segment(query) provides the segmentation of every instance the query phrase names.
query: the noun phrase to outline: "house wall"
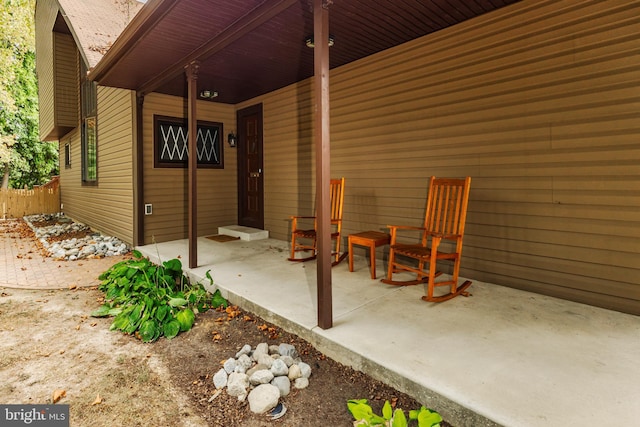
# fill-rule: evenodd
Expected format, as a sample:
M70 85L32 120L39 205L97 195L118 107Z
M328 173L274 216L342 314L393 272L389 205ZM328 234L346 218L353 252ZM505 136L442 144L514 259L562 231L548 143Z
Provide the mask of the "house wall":
M39 133L41 139L49 141L58 139L75 128L79 121L79 97L78 92L79 70L79 53L71 33L54 31L54 25L59 12L58 2L48 0L38 1L35 14L36 32L36 50L37 56L36 67L39 89Z
M133 163L133 138L135 134L135 128L133 120L135 109L135 95L132 91L98 86L98 119L97 158L98 166L97 185L82 185L80 127L76 129L60 140L61 164L61 198L64 213L75 220L89 225L95 230L111 236L115 236L130 244L133 242L134 230ZM70 142L71 150L71 168L66 168L64 164L64 145Z
M51 1L42 0L37 2L35 13L35 38L37 58L36 65L36 71L38 80L39 102L39 130L40 138L43 139L53 131L54 123L54 90L53 59L54 55L52 31L58 9L53 4Z
M54 128L60 129L51 136L57 138L78 125L80 116L79 107L79 66L80 56L72 36L68 34L53 32L54 50L54 97L55 101L54 106Z
M153 114L181 118L186 117L186 104L183 98L153 93L145 97L143 109L144 170L144 204L153 204L153 214L144 216L144 239L146 244L188 238L188 168L154 168L153 121ZM197 218L198 226L197 235L217 234L218 227L237 223L237 162L236 149L228 146L225 135L236 128L235 108L230 105L205 101L197 101L197 120L213 121L223 123L223 135L224 169L199 169L197 175L198 213Z
M587 2L580 0L550 1L527 0L331 71L331 176L346 176L344 236L355 231L384 229L387 224L420 225L423 218L428 176L473 176L461 274L467 277L640 315L640 144L640 39L637 34L640 5L639 1ZM264 108L264 133L265 227L273 238L289 240L289 215L313 213L314 152L313 148L312 81L305 81L236 106L242 108L262 101Z

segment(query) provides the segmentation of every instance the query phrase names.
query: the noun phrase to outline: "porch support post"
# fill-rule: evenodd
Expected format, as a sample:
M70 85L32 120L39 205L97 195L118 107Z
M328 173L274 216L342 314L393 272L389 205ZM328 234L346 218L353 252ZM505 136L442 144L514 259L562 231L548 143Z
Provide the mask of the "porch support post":
M188 93L188 177L188 216L189 268L196 268L198 264L197 259L197 142L197 111L196 107L197 95L197 76L199 68L199 62L193 61L185 67L187 81Z
M144 187L143 136L143 116L144 94L138 93L136 95L137 104L136 113L136 132L134 144L134 198L136 207L134 210L136 219L136 223L134 227L134 246L141 246L145 244L144 239Z
M316 154L316 191L318 252L317 261L317 281L318 325L323 329L332 328L332 311L331 240L330 205L330 148L329 99L329 49L328 40L329 36L328 9L331 0L314 0L314 85L315 107L314 134Z

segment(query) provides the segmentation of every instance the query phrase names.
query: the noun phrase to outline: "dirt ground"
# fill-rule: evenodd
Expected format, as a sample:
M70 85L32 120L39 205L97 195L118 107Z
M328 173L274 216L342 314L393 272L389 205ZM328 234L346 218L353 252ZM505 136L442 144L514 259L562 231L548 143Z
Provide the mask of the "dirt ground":
M249 313L239 310L230 312L212 311L198 315L196 324L192 330L171 340L163 338L148 345L131 336L109 331L111 320L107 318L93 318L88 315L101 305L102 293L94 287L54 290L30 290L0 287L0 403L51 403L55 393L63 396L58 403L70 405L70 426L270 426L350 426L354 424L346 405L347 400L367 398L378 414L386 398L405 411L420 408L418 402L370 377L327 358L305 341L278 328ZM287 408L286 415L276 420L250 412L247 402L241 402L223 392L216 397L212 377L220 368L223 361L233 356L245 343L255 347L261 341L269 344L290 343L296 347L302 358L313 370L309 387L302 390L292 390L291 394L281 400Z

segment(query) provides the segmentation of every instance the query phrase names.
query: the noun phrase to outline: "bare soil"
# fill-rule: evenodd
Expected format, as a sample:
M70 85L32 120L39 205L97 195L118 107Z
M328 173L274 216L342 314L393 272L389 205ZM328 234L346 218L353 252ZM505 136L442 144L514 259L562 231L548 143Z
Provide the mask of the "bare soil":
M378 413L386 399L404 410L416 409L422 406L410 397L364 374L324 356L304 340L235 307L224 311L211 311L199 315L193 329L170 340L163 338L154 343L146 344L131 336L109 331L110 319L89 317L90 313L100 306L103 294L95 288L79 288L50 291L0 288L0 403L51 403L55 393L64 395L58 403L70 404L71 426L270 426L352 426L353 421L346 405L347 400L366 398ZM281 419L271 420L267 416L251 413L246 402L241 402L223 392L216 397L212 378L227 358L233 357L244 344L254 346L261 342L270 344L291 343L296 347L302 358L313 370L308 389L296 390L281 400L288 409Z

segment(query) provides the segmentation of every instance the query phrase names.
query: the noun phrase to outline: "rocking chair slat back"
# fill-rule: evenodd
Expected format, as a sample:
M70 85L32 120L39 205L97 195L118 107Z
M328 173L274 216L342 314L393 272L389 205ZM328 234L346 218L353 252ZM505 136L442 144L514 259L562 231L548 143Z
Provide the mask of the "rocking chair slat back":
M445 235L460 235L464 234L464 230L468 200L465 196L465 179L441 179L431 178L434 182L430 184L431 191L427 200L426 213L424 228L428 231Z

